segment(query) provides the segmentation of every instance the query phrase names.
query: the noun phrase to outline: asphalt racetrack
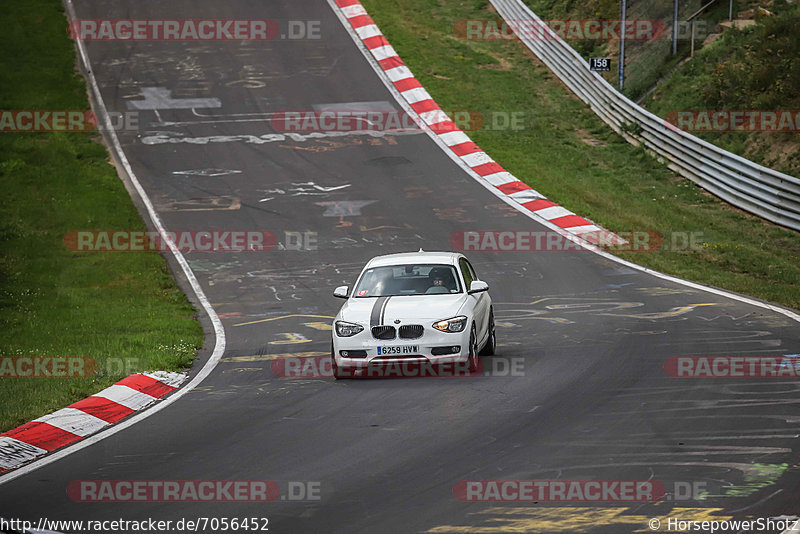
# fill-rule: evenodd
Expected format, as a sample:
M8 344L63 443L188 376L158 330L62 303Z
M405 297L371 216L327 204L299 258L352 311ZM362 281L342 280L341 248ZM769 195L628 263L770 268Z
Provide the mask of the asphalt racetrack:
M327 2L305 0L166 2L75 0L80 19L259 19L319 21L319 39L256 41L87 41L91 67L109 112L138 112L139 128L117 132L126 156L168 230L272 231L280 244L269 252L187 253L188 262L225 327L226 350L218 366L199 386L168 407L99 442L0 485L0 517L87 520L267 517L270 533L479 532L647 532L649 518L770 517L800 513L797 470L800 386L795 379L681 379L668 376L664 362L674 356L776 356L800 353L799 323L774 311L656 277L587 251L468 253L480 277L488 282L497 320L498 354L482 358L484 374L467 378L335 380L329 377L282 378L274 369L279 357L327 356L330 345L330 323L342 302L331 295L335 286L352 284L363 263L376 255L414 250L452 250L451 236L463 230L547 231L474 180L423 132L377 136L324 136L302 140L276 135L269 118L281 110L316 110L343 105L401 109ZM272 480L282 495L271 502L77 502L66 492L71 483L84 480ZM553 480L660 481L669 495L657 502L463 502L453 493L460 481ZM211 335L192 372L208 359L214 340ZM701 495L675 495L689 483L705 490Z

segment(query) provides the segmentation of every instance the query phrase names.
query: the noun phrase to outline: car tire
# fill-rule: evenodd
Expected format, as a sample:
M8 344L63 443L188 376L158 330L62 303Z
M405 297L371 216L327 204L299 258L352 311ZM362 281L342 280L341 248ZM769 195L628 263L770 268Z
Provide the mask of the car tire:
M339 368L336 363L334 352L333 341L331 347L331 363L332 367L333 375L336 380L352 378L353 376L353 371L345 368Z
M490 356L495 354L496 347L496 343L495 326L493 315L493 310L490 309L488 331L488 337L486 343L482 349L479 354L482 356Z
M474 324L473 324L471 329L469 345L468 362L468 369L470 373L472 373L478 370L478 361L479 363L478 354L476 328Z

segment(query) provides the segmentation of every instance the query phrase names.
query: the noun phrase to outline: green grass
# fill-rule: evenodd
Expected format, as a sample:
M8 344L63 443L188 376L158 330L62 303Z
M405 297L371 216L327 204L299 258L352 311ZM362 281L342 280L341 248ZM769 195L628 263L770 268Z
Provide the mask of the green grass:
M189 366L203 340L202 329L194 317L194 310L173 280L163 258L155 253L78 253L67 250L63 236L71 230L141 230L145 227L96 133L0 133L0 179L3 189L0 205L0 358L18 356L91 357L98 362L99 372L86 378L0 378L0 431L7 430L99 391L131 372L151 370L177 370ZM74 44L67 37L64 13L59 0L28 0L8 3L0 15L4 30L0 36L0 109L88 110L85 82L76 69Z
M626 19L631 20L643 19L650 20L660 20L665 33L655 40L647 41L627 40L626 45L624 83L623 93L631 99L638 99L664 76L681 60L691 55L690 26L686 20L701 7L699 2L680 2L678 11L679 33L676 55L672 56L673 3L662 0L627 0ZM525 0L526 4L538 15L544 19L563 19L618 20L620 16L620 3L616 0ZM611 57L614 65L611 72L602 73L607 81L616 87L618 83L617 69L619 54L619 41L591 41L570 40L566 41L584 57ZM701 50L706 33L712 33L719 22L728 19L728 1L717 1L697 17L697 31L695 39L695 50ZM738 0L736 11L746 8L744 0Z
M673 232L702 232L703 246L698 250L618 254L628 260L678 276L772 301L800 309L800 235L733 208L673 173L640 148L633 147L618 136L573 95L517 41L467 41L457 38L453 29L456 20L496 18L485 0L362 0L366 8L412 71L445 110L476 110L486 113L501 111L525 113L526 129L519 131L494 131L483 129L470 133L472 139L515 176L569 209L615 231L654 230L669 238Z
M694 57L681 65L642 103L648 110L663 117L674 110L800 110L800 43L795 34L800 21L800 5L782 0L776 0L767 7L775 16L761 16L757 8L764 3L751 0L736 0L733 16L753 10L757 25L743 31L725 30L720 38L708 45L703 45L703 39L696 39ZM790 175L800 176L800 133L740 132L695 132L698 136L727 150ZM687 34L678 41L677 55L671 56L671 31L664 38L649 42L627 42L624 94L633 100L641 97L682 60L690 57L690 42ZM613 0L524 0L542 19L619 19L619 3ZM609 57L613 59L613 70L602 74L613 86L617 87L618 42L582 41L569 40L569 44L585 57ZM628 0L628 19L659 19L670 29L672 22L672 3L659 0ZM728 20L729 2L719 0L698 17L707 33L722 31L716 24ZM699 8L699 4L681 2L678 16L682 21Z
M775 16L756 17L756 25L742 30L728 30L716 41L702 50L643 102L651 112L663 116L678 110L800 110L800 41L795 35L800 22L800 5L775 5ZM800 177L800 132L697 132L696 135L723 148L785 173Z

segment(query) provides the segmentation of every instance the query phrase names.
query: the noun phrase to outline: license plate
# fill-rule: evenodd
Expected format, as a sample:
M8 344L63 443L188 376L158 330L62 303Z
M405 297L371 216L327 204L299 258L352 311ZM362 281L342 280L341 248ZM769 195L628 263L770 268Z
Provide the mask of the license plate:
M411 355L419 353L419 346L415 345L407 345L405 346L393 346L377 347L377 355Z

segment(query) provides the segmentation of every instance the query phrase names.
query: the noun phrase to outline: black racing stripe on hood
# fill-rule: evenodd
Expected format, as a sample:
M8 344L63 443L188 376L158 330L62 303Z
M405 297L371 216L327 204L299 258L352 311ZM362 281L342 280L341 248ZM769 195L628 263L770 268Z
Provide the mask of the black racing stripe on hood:
M388 303L391 297L386 297L386 299L381 309L381 313L380 318L381 324L385 324L385 311L388 306Z
M370 322L370 327L378 326L382 324L383 317L383 313L385 306L388 301L390 297L378 297L375 302L371 311Z

